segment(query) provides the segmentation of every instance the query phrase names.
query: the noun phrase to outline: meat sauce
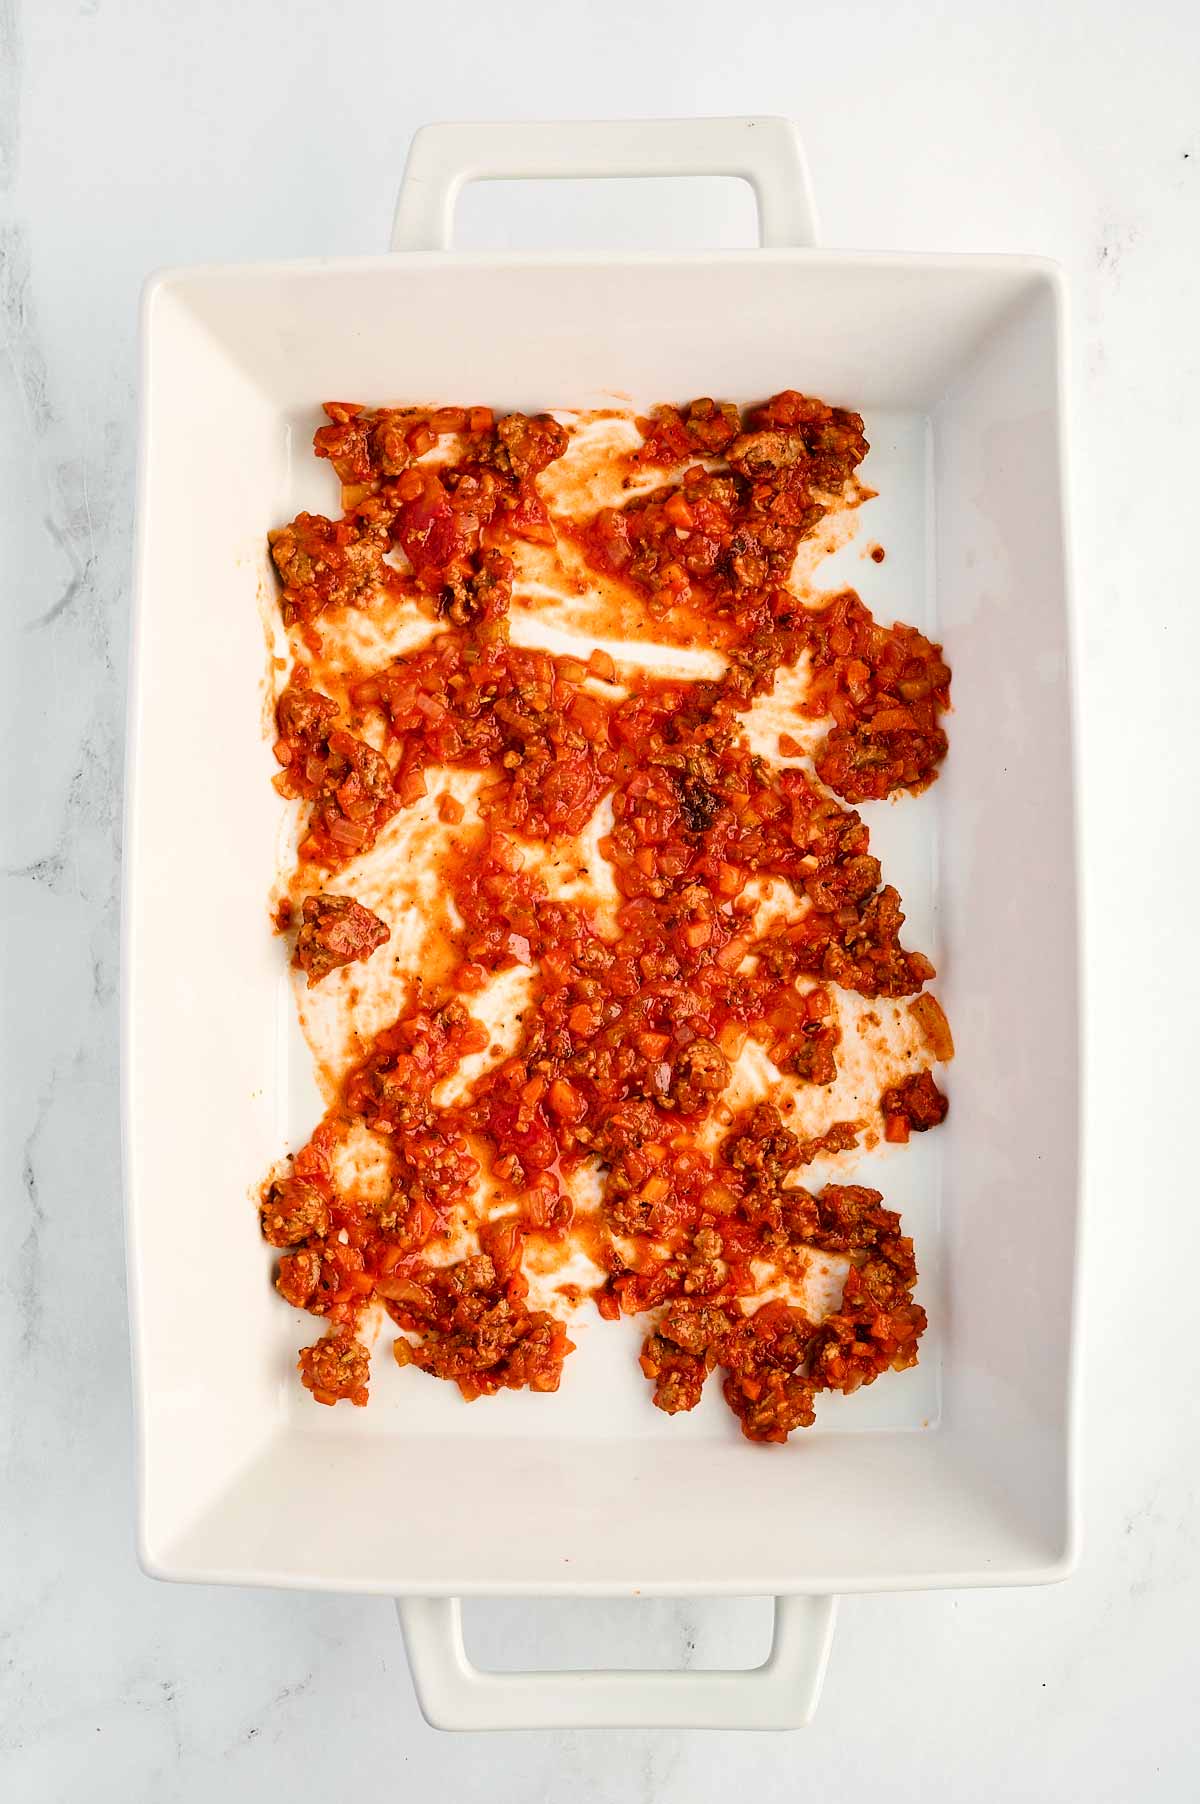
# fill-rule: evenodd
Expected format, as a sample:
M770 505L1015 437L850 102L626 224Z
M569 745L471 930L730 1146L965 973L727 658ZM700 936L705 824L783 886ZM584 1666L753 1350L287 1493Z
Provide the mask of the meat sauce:
M904 917L853 804L926 787L945 755L950 673L939 648L907 625L880 626L852 590L810 609L787 586L798 545L846 494L867 448L859 416L789 391L747 411L708 399L655 411L626 455L631 499L583 520L552 517L537 480L569 445L557 420L471 408L384 411L331 402L314 446L343 482L340 520L304 514L270 538L296 661L276 707L278 790L304 806L297 871L278 923L298 927L294 959L312 986L383 945L388 927L350 896L324 893L326 879L352 890L354 863L440 773L460 767L483 778L470 811L446 792L437 813L456 833L442 874L456 920L453 960L362 1050L323 1122L262 1196L263 1235L282 1252L276 1284L287 1301L324 1319L326 1335L300 1356L301 1380L319 1402L367 1401L368 1355L356 1332L379 1304L397 1326L396 1360L455 1383L468 1399L509 1387L554 1391L572 1344L561 1320L530 1304L525 1245L583 1243L603 1275L592 1293L601 1317L652 1314L640 1361L661 1410L690 1410L712 1370L748 1439L775 1442L811 1422L820 1391L848 1391L915 1363L923 1326L912 1246L878 1191L849 1184L806 1190L798 1176L814 1159L854 1147L862 1124L848 1120L805 1140L770 1100L736 1111L724 1101L738 1056L752 1040L793 1085L830 1086L838 1072L837 990L872 998L920 998L934 967L900 938ZM515 644L507 623L521 548L563 537L654 621L688 617L727 658L720 678L688 682L646 674L600 650L573 657ZM426 644L377 668L343 670L321 689L321 623L343 608L386 607L395 596L419 603L437 624ZM802 712L827 726L808 767L780 767L751 752L746 713L803 659L810 673ZM615 917L548 891L531 850L575 841L604 803L612 824L598 844L618 893ZM495 977L518 966L532 975L515 1047L444 1102L434 1095L491 1037L471 1004ZM756 1266L802 1281L814 1249L847 1263L841 1304L817 1321L786 1300L761 1301ZM387 1148L389 1182L369 1200L336 1180L336 1147L348 1124L361 1124ZM926 1071L881 1097L889 1140L940 1122L946 1103ZM758 929L753 889L765 878L785 885L797 904L785 923ZM477 1250L449 1264L439 1254L450 1220L475 1219ZM586 1167L599 1176L599 1209L580 1211L573 1179Z

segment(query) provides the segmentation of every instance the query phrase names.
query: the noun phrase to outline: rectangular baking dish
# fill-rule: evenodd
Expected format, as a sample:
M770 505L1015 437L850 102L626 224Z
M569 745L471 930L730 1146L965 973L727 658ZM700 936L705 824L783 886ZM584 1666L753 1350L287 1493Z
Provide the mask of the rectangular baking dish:
M818 1693L839 1591L1042 1582L1064 1576L1074 1559L1073 1312L1078 1176L1078 981L1070 605L1065 524L1062 283L1055 268L1033 258L828 253L817 250L803 157L791 123L765 119L424 128L410 153L389 256L169 272L150 281L143 304L140 464L125 851L123 1075L129 1274L139 1435L139 1550L145 1570L160 1578L390 1593L399 1597L422 1708L445 1726L592 1723L792 1724L808 1719ZM322 398L485 401L499 409L588 405L616 390L643 402L706 393L750 399L786 385L862 410L874 448L863 477L882 491L870 529L889 549L867 601L942 637L955 674L950 759L927 797L866 811L875 844L938 971L959 1046L946 1127L861 1174L883 1187L916 1235L931 1330L918 1371L886 1379L780 1451L747 1447L724 1419L666 1420L651 1408L620 1336L584 1334L556 1398L509 1395L467 1407L447 1386L408 1384L362 1411L314 1409L294 1381L295 1349L313 1333L274 1296L250 1198L264 1170L312 1124L312 1089L266 907L281 821L265 722L266 528L329 498L308 466L314 407ZM780 1602L772 1658L754 1673L486 1675L466 1664L456 1600L464 1594L635 1594L770 1593ZM740 174L756 186L763 248L686 256L454 254L444 247L461 183L494 176Z

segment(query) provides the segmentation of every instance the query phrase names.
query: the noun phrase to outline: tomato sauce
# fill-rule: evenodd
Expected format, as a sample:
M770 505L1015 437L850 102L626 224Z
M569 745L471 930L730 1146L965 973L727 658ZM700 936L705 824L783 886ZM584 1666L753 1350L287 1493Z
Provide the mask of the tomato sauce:
M846 1120L806 1140L770 1101L735 1112L723 1102L739 1052L752 1040L794 1084L828 1086L838 1071L837 990L884 998L918 997L934 967L900 939L904 917L853 805L928 785L945 755L950 673L939 647L907 625L880 626L853 590L808 608L787 585L798 547L846 492L867 449L859 416L787 390L747 412L708 400L655 410L624 459L634 496L587 519L553 517L536 479L567 450L568 432L556 420L473 408L375 409L331 402L315 445L343 482L341 520L304 514L270 538L296 661L276 708L277 788L305 809L298 868L279 926L299 925L295 957L312 985L382 946L388 927L350 898L323 895L443 770L466 769L484 779L471 810L444 793L437 813L456 835L442 874L455 921L453 958L362 1051L324 1121L262 1196L263 1233L283 1251L277 1283L286 1300L325 1319L327 1335L301 1356L301 1379L319 1402L367 1401L368 1360L355 1329L380 1304L396 1324L395 1358L480 1397L506 1387L556 1390L571 1343L558 1317L530 1305L525 1244L585 1242L602 1275L593 1296L602 1317L656 1311L640 1361L665 1412L691 1408L718 1366L725 1398L749 1439L777 1442L814 1419L814 1398L914 1364L923 1325L911 1244L876 1190L837 1184L811 1195L796 1178L812 1160L853 1147L862 1124ZM572 657L513 643L508 620L519 548L561 538L654 622L689 619L727 659L722 676L687 683L625 668L603 649ZM374 669L339 669L323 690L322 620L399 597L418 602L437 625L427 643ZM802 711L828 727L807 767L779 767L750 751L746 712L803 659L811 672ZM574 842L604 803L612 824L598 845L618 892L615 919L549 891L529 850ZM514 1048L447 1102L436 1093L491 1037L471 1005L497 975L518 966L533 980ZM841 1305L820 1320L757 1294L756 1264L802 1278L813 1248L848 1261ZM335 1179L337 1139L353 1122L386 1146L391 1181L369 1201ZM940 1121L945 1103L927 1073L882 1100L889 1139ZM440 1253L452 1220L471 1219L481 1178L494 1199L470 1255L447 1263ZM765 878L784 884L798 905L784 924L758 929L751 889ZM579 1215L572 1178L585 1167L600 1175L599 1211Z

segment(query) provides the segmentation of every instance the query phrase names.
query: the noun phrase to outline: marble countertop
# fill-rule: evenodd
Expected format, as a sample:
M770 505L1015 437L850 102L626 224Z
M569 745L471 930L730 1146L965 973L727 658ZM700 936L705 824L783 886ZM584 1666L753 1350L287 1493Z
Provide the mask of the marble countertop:
M1200 1245L1185 1131L1197 1107L1185 1009L1197 996L1189 933L1197 882L1195 681L1200 645L1194 554L1200 375L1200 15L1184 0L1074 8L1030 0L961 8L765 3L736 15L706 0L657 8L536 0L520 8L291 5L7 0L0 8L0 543L2 550L4 1205L0 1603L0 1791L16 1803L336 1797L364 1781L414 1796L706 1804L737 1783L772 1801L806 1793L895 1800L1193 1799L1200 1788L1193 1623L1200 1604L1191 1280ZM381 249L410 132L428 118L520 115L780 112L800 118L828 245L1042 252L1062 262L1072 290L1075 541L1081 605L1090 1032L1084 1347L1084 1561L1075 1579L1047 1590L861 1597L844 1602L823 1703L814 1727L795 1736L651 1733L439 1737L420 1720L388 1600L160 1586L136 1568L117 1113L117 930L138 288L161 265ZM749 1660L765 1642L769 1606L762 1602L478 1605L470 1614L475 1651L505 1663ZM654 184L635 201L541 200L541 232L562 242L746 242L750 213L722 189L665 198ZM528 195L472 191L461 215L463 243L532 242Z

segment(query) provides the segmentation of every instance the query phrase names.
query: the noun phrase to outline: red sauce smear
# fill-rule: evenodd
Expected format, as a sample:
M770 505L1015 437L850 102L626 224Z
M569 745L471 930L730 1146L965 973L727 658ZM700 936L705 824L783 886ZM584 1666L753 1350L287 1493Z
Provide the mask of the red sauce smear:
M714 1368L747 1437L772 1443L814 1420L814 1398L914 1364L923 1326L912 1246L878 1192L850 1184L805 1191L795 1174L816 1157L854 1146L861 1122L802 1141L769 1101L734 1115L722 1101L738 1051L752 1037L794 1082L827 1086L837 1075L836 987L868 997L914 997L935 973L925 956L902 945L900 898L882 878L854 803L926 786L945 754L950 673L937 646L906 625L880 626L852 590L811 611L785 585L799 543L844 496L867 449L860 417L788 390L749 412L707 400L655 410L628 473L662 468L662 485L586 522L553 519L536 480L569 443L556 420L473 408L378 410L331 402L315 445L342 478L345 513L337 522L305 514L271 537L285 621L314 660L326 611L415 596L444 623L429 644L377 670L349 673L342 705L319 690L301 656L277 705L279 790L308 804L298 887L308 890L295 957L313 982L377 948L387 928L365 909L321 897L323 874L346 868L443 768L485 774L474 814L444 795L438 813L457 830L444 878L462 922L451 970L413 996L345 1078L333 1109L262 1199L263 1234L284 1251L276 1283L288 1301L326 1319L327 1335L300 1356L301 1379L319 1402L367 1401L369 1355L355 1333L365 1310L380 1301L400 1330L395 1356L478 1397L508 1387L556 1390L570 1342L561 1321L529 1306L523 1243L582 1241L605 1274L594 1296L602 1317L657 1311L640 1359L663 1411L692 1408ZM506 632L517 545L567 536L654 621L684 609L729 656L722 678L687 683L622 671L599 649L587 661L514 646ZM526 845L571 842L607 798L613 827L600 845L620 896L614 931L590 905L554 897L526 863ZM742 717L801 658L812 668L803 712L830 723L808 770L775 767L750 751ZM521 965L533 976L516 1048L446 1107L432 1092L490 1039L470 1003L494 975ZM753 1308L755 1260L802 1282L813 1248L849 1259L841 1306L819 1322L781 1301ZM388 1197L372 1204L334 1184L334 1149L356 1121L387 1145ZM470 1211L482 1167L508 1210L478 1227L479 1253L449 1265L432 1257L455 1211ZM945 1102L928 1074L884 1099L891 1138L940 1120ZM758 934L747 886L769 876L795 892L798 918ZM585 1165L601 1173L601 1210L577 1221L570 1180ZM448 433L457 456L435 468L418 461ZM724 1130L711 1156L696 1141L713 1112Z

